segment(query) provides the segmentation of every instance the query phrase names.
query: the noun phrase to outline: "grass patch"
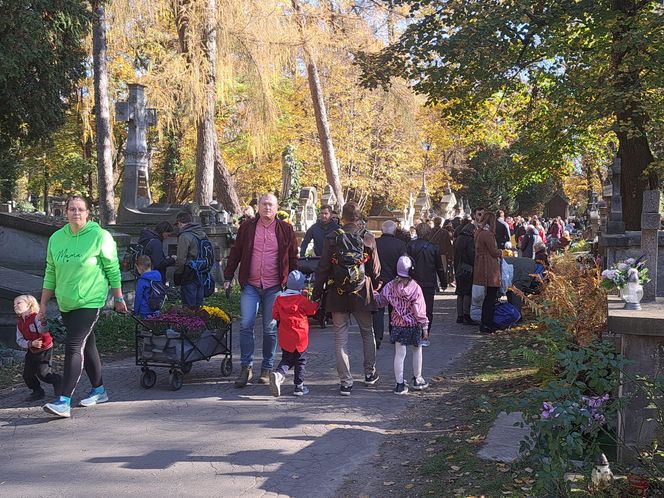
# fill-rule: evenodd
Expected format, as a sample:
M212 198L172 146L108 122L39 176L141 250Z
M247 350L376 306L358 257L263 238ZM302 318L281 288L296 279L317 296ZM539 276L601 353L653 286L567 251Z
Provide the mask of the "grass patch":
M509 410L508 399L536 385L535 374L537 370L528 365L523 365L523 360L515 358L510 353L519 347L528 346L533 336L523 331L517 330L492 336L488 341L478 344L468 353L467 358L473 359L462 372L449 380L447 387L448 391L431 413L433 429L441 429L444 433L431 442L425 452L432 454L422 464L420 471L425 483L416 495L444 497L457 496L509 496L518 497L530 495L534 481L534 470L522 462L507 464L479 459L477 454L499 412L503 410Z

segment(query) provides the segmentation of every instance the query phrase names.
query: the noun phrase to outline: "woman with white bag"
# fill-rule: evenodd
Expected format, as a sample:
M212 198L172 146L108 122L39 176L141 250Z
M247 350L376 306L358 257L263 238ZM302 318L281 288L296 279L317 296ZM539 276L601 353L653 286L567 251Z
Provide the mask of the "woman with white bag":
M493 319L495 310L497 295L501 285L501 267L500 263L502 252L498 249L495 236L496 217L494 213L486 212L481 221L480 228L475 237L475 259L473 277L473 284L486 287L486 293L482 305L482 313L480 327L480 333L493 333L496 329Z

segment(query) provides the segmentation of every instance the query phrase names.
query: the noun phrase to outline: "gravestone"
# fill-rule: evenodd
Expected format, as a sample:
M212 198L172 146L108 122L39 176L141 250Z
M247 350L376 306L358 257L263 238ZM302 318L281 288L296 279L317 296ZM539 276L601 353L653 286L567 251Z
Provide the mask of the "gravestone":
M299 197L299 207L296 218L296 230L299 231L306 232L317 220L316 206L317 200L317 192L315 187L305 187L300 190Z
M336 196L333 191L331 185L327 184L324 189L322 197L322 205L330 205L336 212L337 206L337 200Z
M149 185L148 164L147 127L156 125L156 109L147 109L144 92L145 86L138 84L128 84L129 95L127 102L117 102L116 107L116 120L127 122L128 132L127 143L125 153L125 165L121 198L121 204L127 209L139 209L147 207L152 203ZM118 215L118 221L122 222L121 216L122 210Z
M430 218L430 212L432 205L431 201L426 184L426 180L423 172L422 179L422 185L419 193L416 199L414 204L415 212L415 216L424 220Z
M643 206L641 218L641 250L647 266L651 280L644 285L643 302L654 302L657 294L658 247L658 235L661 224L660 204L661 194L660 190L648 190L643 193Z
M608 219L606 229L606 234L619 234L625 232L625 224L623 220L621 190L621 160L615 153L610 171L611 191Z
M444 195L443 195L439 204L439 212L440 216L444 219L449 219L453 217L454 212L457 202L455 194L452 192L451 187L449 182L448 182L446 190Z
M280 201L280 207L286 211L290 211L291 219L294 219L295 210L300 206L299 195L301 193L300 184L300 180L302 165L296 158L294 154L295 148L289 144L284 150L282 154L282 185Z

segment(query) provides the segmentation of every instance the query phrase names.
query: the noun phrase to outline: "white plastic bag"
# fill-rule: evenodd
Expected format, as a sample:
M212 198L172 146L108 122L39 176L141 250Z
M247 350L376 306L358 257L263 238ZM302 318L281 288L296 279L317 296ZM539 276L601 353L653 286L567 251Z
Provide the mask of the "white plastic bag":
M472 287L472 298L470 312L471 319L475 321L481 322L482 306L486 292L486 286L474 285Z
M506 294L508 289L512 284L514 273L514 267L506 262L505 259L501 259L501 284L500 291L502 294Z

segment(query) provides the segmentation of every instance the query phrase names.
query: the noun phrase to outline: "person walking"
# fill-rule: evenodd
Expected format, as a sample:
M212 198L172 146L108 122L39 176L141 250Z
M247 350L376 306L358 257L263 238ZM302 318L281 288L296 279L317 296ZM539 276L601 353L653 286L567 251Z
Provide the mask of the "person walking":
M318 308L318 304L310 300L302 294L305 286L305 276L298 270L294 270L288 275L287 289L278 295L274 304L272 316L279 325L278 336L279 344L282 349L282 358L275 371L270 373L270 388L273 395L278 398L281 394L281 386L289 370L294 369L294 388L293 395L300 396L308 394L309 390L304 384L305 369L307 361L305 354L308 345L309 331L308 317L314 315Z
M433 311L434 297L439 284L443 291L447 287L446 270L443 265L438 247L430 242L429 239L431 228L426 224L420 224L416 226L417 234L417 239L408 243L407 252L414 264L414 278L421 288L423 293L426 305L426 311L428 319L428 332L430 332L433 319ZM429 339L423 341L423 346L429 346Z
M40 381L53 386L54 395L57 396L60 388L61 377L51 371L53 340L46 324L39 321L37 317L39 310L39 305L35 297L31 295L19 295L14 300L14 310L17 316L16 333L16 341L18 346L27 350L25 355L23 372L22 376L26 385L32 392L25 401L35 401L45 397L45 392L41 386Z
M456 284L455 293L457 297L457 318L456 322L471 325L478 325L475 321L471 319L470 312L472 297L473 273L475 261L475 236L476 228L473 223L468 223L463 228L455 240L454 249L454 257L456 280Z
M306 256L306 251L311 241L313 240L313 248L315 256L321 256L323 248L325 237L340 227L332 218L332 208L328 205L321 206L319 217L315 224L310 227L305 234L300 249L300 257L302 258Z
M180 286L180 292L183 305L193 308L198 308L204 304L204 284L200 279L190 263L199 257L200 241L207 238L207 234L199 223L194 223L192 215L187 212L179 212L176 217L176 225L178 229L177 249L174 278L174 283Z
M66 212L68 223L49 238L47 249L46 266L38 318L44 324L46 320L45 311L51 298L55 295L67 332L65 342L64 372L59 398L43 407L46 412L61 417L70 417L72 396L84 368L92 387L87 397L80 401L81 406L86 407L108 401L108 396L102 381L101 364L93 330L107 299L109 286L113 295L115 311L127 314L127 307L122 294L120 269L116 244L111 234L89 219L90 210L87 200L79 196L71 196L66 203Z
M397 263L400 257L406 254L407 243L396 237L397 224L391 220L387 220L381 225L382 235L376 241L377 248L381 267L381 281L383 286L392 280L397 277ZM373 314L373 326L376 344L376 348L379 349L384 336L384 323L385 307L379 307ZM388 313L392 312L391 306L388 302Z
M473 284L486 287L486 291L482 306L480 332L493 333L496 329L493 321L497 296L501 283L501 275L500 260L502 254L496 243L495 234L496 218L492 212L486 212L481 221L481 227L475 237L475 259L473 273Z
M258 384L268 384L270 373L273 369L277 343L276 321L272 317L274 301L287 282L289 273L297 268L298 254L297 242L292 225L275 217L279 208L277 198L271 194L264 194L259 200L257 217L247 220L240 225L235 242L230 251L224 273L224 288L229 289L236 270L239 265L238 280L241 288L240 303L240 336L241 370L234 387L243 388L253 379L253 366L255 342L255 323L258 310L262 308L263 333L262 362Z
M434 225L429 236L430 242L438 247L441 258L444 269L445 267L447 279L446 278L447 285L451 285L453 279L449 279L449 266L453 264L453 236L447 229L443 227L443 221L441 217L434 217L433 222Z
M374 297L378 306L392 305L393 310L390 314L391 327L390 332L390 342L395 344L394 368L396 383L393 393L398 396L408 393L408 386L404 380L404 363L407 351L407 346L413 346L413 376L411 388L415 390L424 390L430 386L422 376L422 341L428 339L428 319L426 313L426 306L421 288L412 277L413 261L407 256L401 256L398 261L397 268L397 277L386 284L381 290L380 294L376 293Z
M328 283L326 307L331 314L335 335L336 366L340 381L340 396L350 396L354 381L350 368L347 347L351 313L358 324L363 343L364 371L364 381L366 386L374 386L379 379L376 369L376 345L372 327L372 319L371 312L375 307L373 291L380 288L381 267L374 235L361 227L361 213L357 203L349 202L343 205L341 228L326 238L321 258L316 273L312 300L317 301L322 297L324 283Z

